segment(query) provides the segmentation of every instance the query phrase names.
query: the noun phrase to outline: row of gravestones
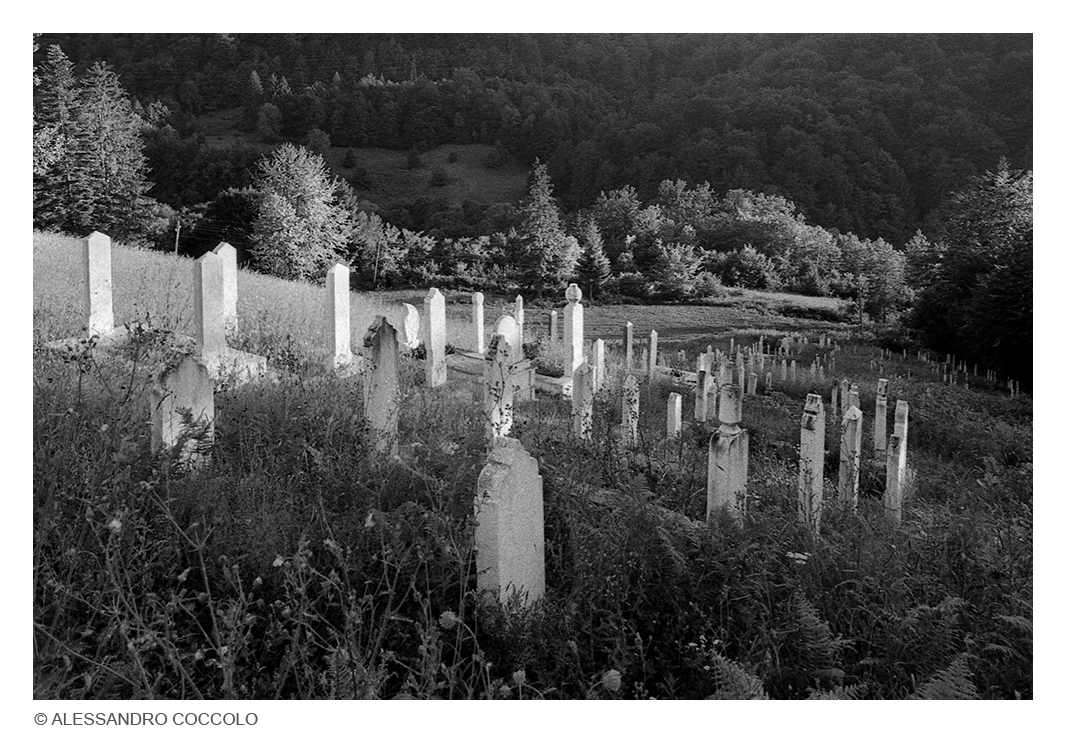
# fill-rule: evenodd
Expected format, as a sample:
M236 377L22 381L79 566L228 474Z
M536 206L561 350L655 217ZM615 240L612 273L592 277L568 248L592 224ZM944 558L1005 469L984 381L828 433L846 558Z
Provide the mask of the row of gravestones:
M522 360L522 302L517 299L517 316L504 316L496 322L484 359L484 397L487 415L487 435L493 447L481 477L476 509L480 587L508 596L514 590L523 590L531 602L544 590L544 566L535 560L542 556L541 483L536 463L508 433L512 422L512 401L518 394L533 397L533 372ZM263 358L234 350L226 345L226 333L237 329L236 258L232 248L224 243L194 263L195 350L161 375L151 401L152 444L157 452L186 438L179 455L194 466L203 462L204 438L210 444L214 412L214 385L226 365L241 367L246 380L264 375L267 367ZM366 334L362 359L355 361L350 344L348 269L339 263L327 275L325 338L329 365L339 369L359 365L367 424L377 436L377 450L391 453L395 450L400 391L398 360L399 345L415 346L416 309L406 303L400 317L377 316ZM739 518L744 511L748 455L748 432L739 428L744 386L752 393L756 374L751 366L764 366L764 346L760 342L758 351L736 352L735 362L711 351L698 357L696 413L719 410L719 427L709 441L708 515L722 508ZM566 293L565 342L571 347L565 369L571 368L574 430L579 437L589 437L593 419L593 395L604 381L604 342L595 342L595 367L582 360L583 315L579 288L572 283ZM92 337L106 341L116 335L111 309L110 241L96 232L85 241L86 286L89 330ZM446 381L444 296L432 288L426 297L422 330L427 352L427 382L434 387ZM630 372L623 381L622 433L626 444L633 447L638 437L638 380ZM799 515L818 529L822 484L804 463L806 497ZM674 392L670 398L669 435L677 435L681 428L682 396ZM803 421L803 448L815 446L815 440L806 441L805 428L823 424L822 405L816 418L809 409ZM860 437L860 412L854 404L843 416L845 438L848 424L857 427L850 436ZM904 472L905 441L903 416L901 437L892 453L902 458L897 478ZM648 370L657 369L656 331L651 332ZM204 433L188 432L189 417L204 428ZM856 505L856 451L842 454L854 458L854 501ZM719 384L718 401L709 401L710 391ZM780 353L789 355L793 345L781 344ZM478 315L481 299L473 298L473 309ZM711 374L716 363L717 378L701 379ZM888 508L901 506L888 499Z

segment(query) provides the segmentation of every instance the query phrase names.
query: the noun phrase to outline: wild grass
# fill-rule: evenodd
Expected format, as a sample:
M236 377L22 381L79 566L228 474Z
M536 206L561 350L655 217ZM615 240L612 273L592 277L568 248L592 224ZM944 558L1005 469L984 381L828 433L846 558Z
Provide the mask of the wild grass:
M216 437L209 466L192 475L150 451L145 423L152 370L164 346L148 331L118 357L48 352L44 341L77 333L80 283L62 264L77 261L68 243L35 240L33 435L34 692L41 698L781 698L1032 697L1032 402L991 390L944 386L917 360L888 362L892 397L910 401L909 457L919 480L900 527L889 525L881 508L882 473L871 461L871 433L866 433L861 504L856 516L829 504L819 538L798 524L796 505L798 427L807 384L745 398L742 424L751 434L749 506L744 527L705 517L708 429L691 424L678 441L664 437L667 394L683 392L685 418L694 415L691 393L663 380L642 383L639 447L620 445L619 367L610 348L610 387L599 396L591 443L571 438L568 402L544 398L519 405L513 433L538 460L545 493L547 595L533 610L487 603L476 592L472 516L476 480L486 456L479 386L452 381L443 389L427 389L420 361L404 353L398 458L378 457L363 430L361 386L353 379L309 374L306 366L315 330L316 288L241 275L242 322L247 348L269 354L281 378L216 394ZM189 272L152 254L115 248L116 312L182 329ZM860 384L868 431L877 375L875 347L858 343L837 354L838 369ZM532 333L530 355L548 366L561 361L560 348ZM691 366L705 339L672 344ZM837 445L829 439L825 477L837 477Z

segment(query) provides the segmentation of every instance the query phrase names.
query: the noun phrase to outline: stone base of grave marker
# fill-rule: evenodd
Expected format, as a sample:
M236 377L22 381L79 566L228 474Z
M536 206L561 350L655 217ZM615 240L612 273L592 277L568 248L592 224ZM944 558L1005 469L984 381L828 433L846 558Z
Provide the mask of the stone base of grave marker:
M542 598L545 592L545 573L543 485L537 462L516 439L501 436L495 440L486 464L479 475L475 504L475 526L474 543L476 551L477 585L480 592L494 596L502 603L506 603L515 595L519 596L524 606L530 606Z

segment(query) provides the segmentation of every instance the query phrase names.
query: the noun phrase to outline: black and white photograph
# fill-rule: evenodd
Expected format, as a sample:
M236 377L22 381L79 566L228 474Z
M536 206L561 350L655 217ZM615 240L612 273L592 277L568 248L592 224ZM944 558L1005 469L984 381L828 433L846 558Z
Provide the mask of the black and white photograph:
M1033 700L1033 32L982 32L719 31L709 14L672 32L614 31L526 31L518 20L500 31L405 29L404 19L376 32L127 32L43 32L63 19L39 18L32 34L32 542L32 660L32 695L39 726L246 727L272 732L271 703L331 700Z

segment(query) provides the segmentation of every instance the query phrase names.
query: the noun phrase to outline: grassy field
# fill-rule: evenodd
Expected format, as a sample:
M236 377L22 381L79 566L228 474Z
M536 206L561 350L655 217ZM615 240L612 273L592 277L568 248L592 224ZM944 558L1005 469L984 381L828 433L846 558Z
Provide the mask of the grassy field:
M420 153L421 166L412 169L407 166L409 152L378 148L354 148L357 165L367 172L367 185L355 187L357 194L381 205L387 205L397 200L408 200L422 196L444 199L447 203L461 203L467 200L482 204L502 202L517 203L526 193L527 168L507 155L502 166L492 168L486 165L494 152L494 147L480 144L449 144ZM208 144L213 146L250 145L266 153L278 146L259 142L257 137L238 131L242 110L235 108L200 116L197 123ZM325 152L324 157L335 175L350 178L357 167L344 167L343 162L348 148L336 146ZM432 185L431 177L437 167L445 173L446 184L438 186Z
M351 379L311 377L320 288L240 273L239 304L243 348L269 356L281 379L217 393L211 466L192 474L147 446L147 397L159 344L134 345L120 356L60 355L43 348L47 340L78 333L81 285L76 241L40 235L34 241L34 693L41 698L544 698L548 699L843 698L1028 698L1032 697L1032 402L975 379L972 390L945 385L931 368L911 358L872 368L880 353L872 342L850 343L836 355L837 373L858 382L865 415L860 507L856 516L829 505L819 538L797 522L798 433L805 394L825 387L803 382L744 399L743 425L750 433L749 507L744 527L704 522L708 431L691 423L678 441L664 437L668 382L642 383L639 447L619 445L620 395L614 384L598 398L592 442L572 439L568 404L547 398L519 405L513 433L538 460L545 491L547 595L530 611L488 603L475 592L471 517L476 481L486 455L478 384L427 389L420 360L404 354L398 458L376 457L362 428L361 387ZM732 294L735 303L702 307L590 307L586 323L612 338L629 318L640 336L652 324L692 361L704 341L792 330L822 332L837 325L782 314L773 294ZM186 330L190 316L190 261L115 247L116 316ZM910 402L909 457L918 481L900 527L887 523L880 504L884 469L871 460L871 409L879 376L891 377L891 399ZM466 294L449 294L451 335L466 326ZM837 434L830 424L825 477L837 478ZM354 294L354 313L372 314L376 303ZM508 301L488 298L487 323ZM419 291L385 295L422 305ZM548 346L528 329L536 359ZM810 344L798 358L801 365L823 350ZM684 416L693 416L693 397L684 389ZM804 311L836 306L790 301Z

